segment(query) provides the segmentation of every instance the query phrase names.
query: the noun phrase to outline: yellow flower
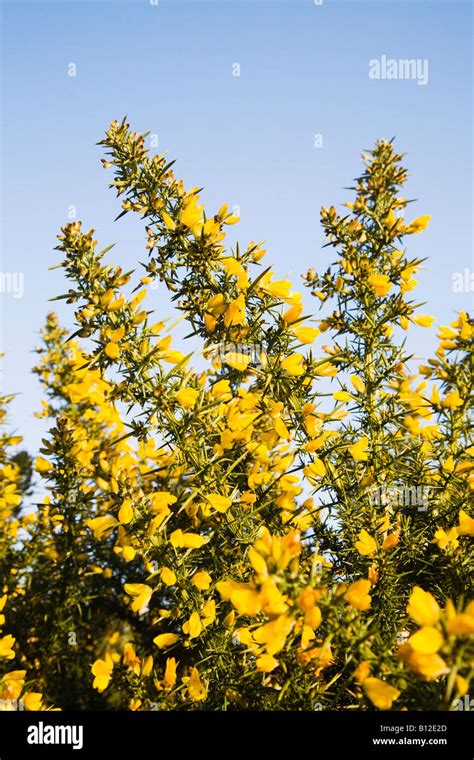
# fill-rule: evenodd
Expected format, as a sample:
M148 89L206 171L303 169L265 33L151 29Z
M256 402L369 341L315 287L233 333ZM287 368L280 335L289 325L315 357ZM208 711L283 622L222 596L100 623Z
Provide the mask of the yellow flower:
M176 575L173 570L168 567L163 567L161 570L160 577L163 583L167 586L171 586L175 585L176 581Z
M352 457L357 461L367 461L369 457L368 448L368 437L363 437L348 448L348 450Z
M40 456L36 460L35 464L35 468L37 472L42 474L50 472L54 469L53 465L46 459Z
M314 374L318 376L329 377L333 377L337 375L337 367L330 362L326 361L321 363L314 366Z
M345 402L355 399L354 398L349 392L345 391L338 391L333 393L333 396L336 401Z
M228 225L232 225L237 223L240 221L240 217L238 216L228 216L224 221L225 224Z
M267 578L263 583L260 590L260 598L262 605L263 612L269 616L280 615L286 612L288 608L285 598L272 578Z
M151 496L151 508L153 512L169 514L169 510L168 507L176 502L177 498L167 491L155 491Z
M412 591L409 602L407 606L407 611L410 617L417 623L422 626L434 626L438 623L440 615L440 608L434 597L430 593L425 591L419 586L415 586Z
M250 589L242 588L233 591L231 595L231 601L237 610L242 615L255 615L261 610L261 603L259 595L257 592Z
M266 249L262 248L258 248L252 252L252 258L254 262L258 262L259 261L264 257L266 253Z
M95 537L99 540L109 534L113 528L117 525L117 520L113 516L109 515L105 515L103 516L86 520L86 524L94 533Z
M154 662L153 660L153 656L149 655L144 661L141 668L141 675L142 677L146 677L150 675L152 671Z
M201 680L200 675L197 668L194 667L189 678L187 686L188 694L192 701L204 701L207 697L207 688Z
M131 561L135 558L136 554L136 550L132 546L128 545L123 548L123 557L127 563Z
M205 571L198 571L192 577L191 581L194 586L200 590L207 590L211 584L212 580L211 576Z
M177 664L175 658L167 658L166 663L165 672L163 682L164 688L170 689L174 687L176 683L176 674Z
M188 409L194 407L197 399L199 395L199 391L195 389L189 388L185 388L180 390L175 393L175 397L180 405L184 408Z
M190 617L188 621L183 624L182 629L185 634L188 634L190 639L198 637L202 631L202 625L200 617L197 612L193 612Z
M455 678L456 692L457 696L463 697L468 691L469 689L469 682L463 677L457 674Z
M229 581L220 581L215 585L219 593L224 600L229 600L241 615L248 615L253 616L262 610L262 604L259 593L253 588L247 584L239 583L231 580Z
M418 266L411 266L403 269L400 273L401 280L400 287L402 293L413 290L417 286L418 282L414 278L412 275L418 271Z
M264 673L268 673L274 670L279 665L278 660L269 654L264 654L257 658L256 663L256 667L259 671Z
M389 710L392 706L393 701L397 700L400 695L400 691L381 680L373 677L367 677L363 682L363 688L367 696L374 706L382 710Z
M268 654L273 655L280 651L284 646L288 635L292 630L295 621L290 617L286 615L280 615L278 618L257 628L253 633L253 637L256 643L264 645Z
M374 554L377 550L377 544L374 538L364 529L359 532L358 537L359 540L355 543L355 545L359 553L364 556L370 556Z
M448 408L454 410L464 405L464 401L460 396L458 390L454 390L447 395L441 402L443 406Z
M319 329L315 328L301 326L293 327L291 331L300 342L304 344L311 344L320 333Z
M451 473L455 470L455 465L453 457L451 455L446 458L442 465L442 469L446 472Z
M444 550L449 548L456 549L459 545L458 536L458 532L457 527L453 527L447 532L441 528L437 529L434 535L434 541L440 549Z
M215 600L211 599L204 605L201 611L202 621L203 626L206 627L214 622L216 615L216 605Z
M223 358L223 360L225 363L238 371L243 372L246 370L251 360L251 356L246 354L235 352L227 352Z
M418 314L411 318L414 323L419 326L424 327L430 327L434 321L434 317L429 315Z
M125 583L124 588L125 592L134 598L131 606L133 611L139 612L146 608L152 595L153 591L148 585L140 583Z
M241 294L229 304L226 310L224 318L224 326L229 327L235 325L242 325L245 321L245 298L243 294Z
M273 273L271 270L261 277L259 284L260 288L266 293L272 295L277 298L285 299L289 297L291 288L291 282L283 280L279 281L272 281Z
M126 499L123 503L120 509L118 514L119 522L122 524L129 524L132 520L134 516L133 508L132 508L130 500Z
M117 359L120 355L120 350L119 346L115 343L114 342L110 342L106 344L105 348L105 352L108 357L112 359Z
M198 195L192 194L187 197L184 204L181 212L179 216L179 221L184 225L190 228L195 228L200 222L202 218L202 206L198 206Z
M313 484L316 479L320 478L325 476L327 471L323 460L318 457L314 457L313 462L304 468L304 473L309 482Z
M10 699L15 700L19 697L23 688L25 680L26 672L25 670L18 670L14 671L11 671L5 674L0 680L1 689L0 690L0 698Z
M223 624L226 629L230 630L233 628L235 621L236 615L234 610L233 610L223 619Z
M286 312L282 314L282 320L288 324L295 322L300 317L303 310L303 304L299 303L290 307Z
M163 211L162 210L161 214L163 221L165 225L169 230L173 230L176 228L176 224L169 214L167 212Z
M428 227L432 215L425 215L417 218L404 228L404 234L417 234L419 233Z
M414 651L408 642L399 648L399 656L411 670L424 679L428 681L432 681L436 680L441 676L449 673L449 669L443 659L436 653L430 654L426 654Z
M147 294L147 289L142 289L131 299L130 304L130 308L134 311L137 307L146 296ZM122 338L125 333L125 328L123 327L118 329L121 331L117 331L117 335L122 335Z
M409 324L409 319L405 316L401 316L399 322L400 320L400 325L405 331L408 330Z
M205 496L210 503L213 509L217 510L216 511L224 513L229 509L232 504L232 500L229 498L216 493L212 493Z
M109 288L106 292L101 295L100 300L100 304L105 307L108 307L115 295L115 293L113 289Z
M362 684L366 679L369 675L371 669L369 663L363 660L358 666L354 673L354 679L358 682L356 683Z
M13 646L15 642L15 638L11 635L7 635L0 639L0 658L11 659L15 658L15 653L13 650Z
M4 594L0 599L0 613L1 613L4 608L8 598L6 594ZM0 614L0 627L5 623L5 616L2 614Z
M318 592L313 588L311 586L307 586L301 593L298 598L298 607L302 610L306 611L311 609L316 603L319 598Z
M377 521L378 525L377 530L383 533L384 531L388 531L390 527L390 515L387 511L385 514L380 517Z
M170 536L170 542L173 547L178 548L185 548L189 549L200 548L206 543L207 539L199 534L191 533L183 533L181 529L176 529Z
M315 639L315 635L313 630L311 626L304 624L302 630L300 646L304 650L308 648L311 642Z
M303 357L299 354L293 353L285 358L281 363L281 368L285 371L292 376L299 376L304 374Z
M125 328L126 327L123 326L111 331L110 336L109 336L111 341L115 343L119 342L125 335Z
M107 653L105 659L97 659L91 667L92 673L95 677L93 684L93 688L97 689L99 692L103 692L107 687L110 681L113 668L113 660Z
M434 654L443 646L444 642L443 636L438 629L430 626L423 626L407 640L413 651L425 654Z
M387 551L391 549L399 543L399 532L397 532L388 534L385 538L382 545L382 550Z
M321 609L316 605L305 611L304 619L305 623L305 628L308 627L314 631L318 628L322 620L322 616Z
M388 294L392 286L388 275L380 274L376 274L369 276L368 281L377 296L382 297Z
M249 284L248 274L246 270L243 266L240 261L232 257L228 257L221 260L222 265L227 273L233 275L237 277L237 287L243 289L247 289Z
M250 563L254 569L259 575L266 576L268 572L267 564L264 558L252 547L248 550L248 559Z
M205 313L204 316L205 327L208 333L212 333L215 331L217 323L217 319L213 316L211 314Z
M179 639L179 635L172 633L164 633L154 637L153 641L158 648L163 649L167 648L175 644Z
M471 518L465 511L461 509L459 513L459 524L457 527L457 531L459 535L463 535L474 536L474 518Z
M184 362L185 357L181 351L168 349L162 352L161 357L165 362L173 364L179 364L183 361L183 366L188 363L188 359Z
M358 610L363 611L367 610L370 606L372 598L369 593L371 586L370 580L366 579L360 579L360 580L353 582L348 588L344 596L345 600L353 607Z
M28 692L23 693L22 699L24 704L25 709L29 711L37 711L41 710L42 704L42 694L35 692Z
M315 676L318 677L321 672L333 662L331 646L328 642L319 647L314 647L305 651L301 650L298 652L296 657L297 661L303 664L306 664L313 661L316 665Z
M470 615L467 610L463 613L459 613L446 623L446 630L451 635L460 636L469 635L474 633L474 606Z
M227 307L224 296L221 292L210 298L207 303L206 307L206 311L210 313L212 316L217 317L221 315L226 311Z
M355 375L351 375L350 380L352 384L356 391L362 395L366 392L366 387L362 379Z

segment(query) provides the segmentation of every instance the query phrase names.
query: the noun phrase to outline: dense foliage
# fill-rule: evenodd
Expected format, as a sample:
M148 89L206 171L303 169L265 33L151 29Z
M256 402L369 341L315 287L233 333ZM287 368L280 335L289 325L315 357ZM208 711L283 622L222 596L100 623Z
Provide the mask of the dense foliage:
M427 228L429 215L405 222L406 199L398 195L407 175L391 143L382 140L363 158L364 167L342 216L333 206L322 209L322 223L335 260L325 273L310 269L304 277L320 316L304 315L301 295L264 265L262 244L225 248L226 227L239 221L224 204L214 215L204 212L197 187L187 191L162 155L149 156L144 136L131 132L126 123L113 122L102 141L123 214L136 212L145 224L147 258L138 274L107 263L108 248L99 252L93 234L74 221L61 229L58 248L69 290L61 298L74 305L76 326L72 336L49 313L35 370L44 389L43 416L50 428L35 464L35 494L43 481L41 503L32 503L31 462L5 424L8 397L1 402L0 481L0 696L5 702L21 699L26 709L368 709L456 709L456 701L468 692L474 669L473 510L472 370L473 322L465 312L439 331L440 347L424 366L417 367L403 346L405 330L431 327L434 320L412 298L422 260L409 258L404 239ZM193 337L201 341L205 366L172 347L171 329L151 313L159 307L155 283L169 290ZM317 354L311 345L322 332L326 342Z

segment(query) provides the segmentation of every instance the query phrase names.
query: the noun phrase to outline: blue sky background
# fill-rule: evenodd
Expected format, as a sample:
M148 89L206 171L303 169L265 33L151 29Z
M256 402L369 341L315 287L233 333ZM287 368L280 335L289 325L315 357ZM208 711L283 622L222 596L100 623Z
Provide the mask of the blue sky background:
M360 152L380 137L394 137L411 173L406 195L420 200L409 208L407 218L432 213L429 231L409 239L409 253L431 257L415 295L430 304L422 309L446 324L458 310L472 307L472 292L453 293L452 273L472 269L472 129L471 2L355 1L325 0L320 7L311 0L217 0L213 2L161 0L154 6L147 0L34 2L2 1L2 272L24 272L24 297L16 300L11 293L0 294L2 349L5 353L1 390L18 392L10 418L34 453L45 428L32 415L40 406L40 390L31 370L36 357L32 350L52 297L66 290L61 270L47 271L60 259L52 247L72 204L86 228L94 227L101 247L116 241L112 259L130 268L145 259L143 226L128 216L113 225L119 206L107 183L111 176L100 167L101 149L95 145L111 120L127 114L133 129L158 134L160 150L177 159L176 172L188 186L205 185L204 200L212 212L224 201L241 206L241 223L232 229L242 242L267 240L266 265L273 263L276 276L290 275L299 287L298 278L310 265L322 270L328 261L319 220L320 205L337 204L351 197L344 189L360 171ZM368 77L368 60L381 57L429 59L429 82L373 80ZM414 326L409 333L410 347L422 358L432 351L435 334ZM157 319L172 313L166 293L154 291ZM71 307L54 305L65 325L72 325ZM241 64L241 77L231 76L234 62ZM322 134L323 147L314 147L314 134ZM70 62L77 66L77 77L67 76Z

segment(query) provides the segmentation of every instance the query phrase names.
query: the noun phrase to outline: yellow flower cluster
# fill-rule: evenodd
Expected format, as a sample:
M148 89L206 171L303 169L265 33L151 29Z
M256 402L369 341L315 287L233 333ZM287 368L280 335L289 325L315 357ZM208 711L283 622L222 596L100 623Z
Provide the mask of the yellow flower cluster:
M347 214L339 215L334 206L321 210L323 229L336 258L325 274L310 269L303 279L322 315L306 314L302 293L261 263L266 252L262 242L227 248L225 231L239 220L225 205L208 214L196 188L187 191L163 156L148 154L144 136L131 132L126 122L112 122L103 141L123 213L137 213L145 222L147 258L140 276L107 262L108 248L98 252L93 230L84 232L79 221L65 225L57 239L68 290L62 297L75 306L75 334L62 330L54 314L47 315L36 369L45 397L39 416L50 426L32 466L28 456L11 455L19 440L3 432L5 399L0 406L0 559L6 580L0 603L0 625L4 626L4 607L15 620L15 636L0 632L1 689L34 709L49 701L61 707L146 710L157 704L161 709L300 709L409 708L450 709L456 696L468 691L474 655L474 615L468 580L473 569L473 449L471 436L473 323L465 312L439 331L440 347L426 365L415 368L399 334L413 325L429 328L434 320L410 300L423 260L407 256L403 238L428 228L429 215L406 222L401 215L409 202L397 193L408 176L392 144L381 140L368 155ZM182 344L173 344L173 323L155 313L157 284L169 292L203 351L198 363ZM29 505L32 472L43 493ZM14 658L24 670L9 670Z

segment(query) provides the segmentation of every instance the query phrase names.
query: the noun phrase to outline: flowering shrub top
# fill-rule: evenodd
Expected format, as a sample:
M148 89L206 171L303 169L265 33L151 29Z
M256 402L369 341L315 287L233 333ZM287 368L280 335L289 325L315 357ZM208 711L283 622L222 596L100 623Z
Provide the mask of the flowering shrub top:
M233 709L449 709L468 691L473 672L474 638L472 476L474 450L471 431L473 322L465 312L439 331L440 344L435 356L417 369L404 347L403 331L431 327L433 320L412 297L423 259L409 259L404 239L428 227L429 215L404 221L408 201L398 194L407 177L392 144L381 140L367 156L345 215L322 208L322 224L336 259L325 273L310 269L303 279L323 313L318 318L304 314L302 298L289 281L276 280L261 243L226 248L226 229L239 220L224 205L214 214L205 213L197 187L187 191L163 156L149 156L144 136L131 132L127 124L113 121L102 143L124 214L136 212L144 222L148 256L139 275L108 263L93 235L76 222L63 226L58 245L69 290L62 297L75 307L76 330L70 335L48 314L36 369L46 395L41 415L50 420L50 432L34 465L49 493L34 510L21 509L29 487L10 451L17 442L4 432L1 439L0 563L4 587L0 603L0 669L3 699L23 698L28 708ZM203 348L207 370L193 370L193 357L173 348L171 331L152 312L155 280L167 289ZM322 332L326 341L319 356L311 346Z

